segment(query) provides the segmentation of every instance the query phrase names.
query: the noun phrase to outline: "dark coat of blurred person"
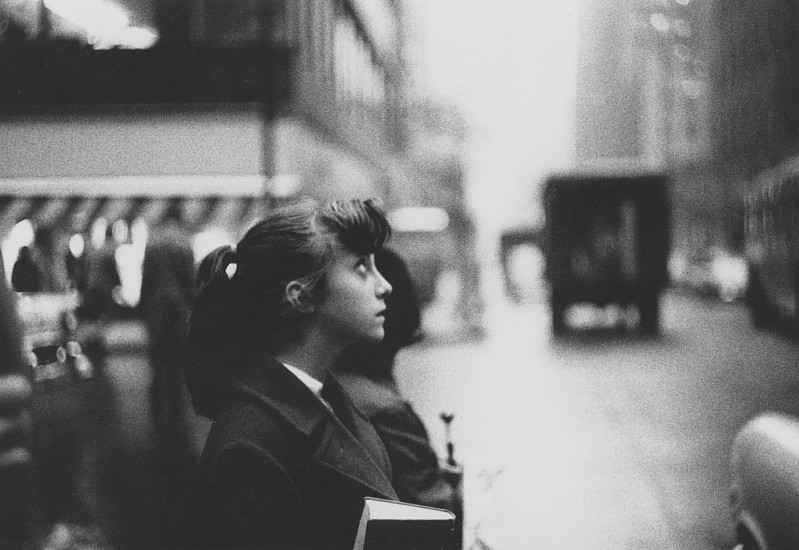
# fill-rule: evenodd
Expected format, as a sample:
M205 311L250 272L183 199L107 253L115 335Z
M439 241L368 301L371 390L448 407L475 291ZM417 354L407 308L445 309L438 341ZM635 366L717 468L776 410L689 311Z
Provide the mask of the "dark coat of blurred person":
M58 253L57 234L49 227L43 226L36 229L33 241L30 246L22 246L12 271L12 285L15 290L23 292L57 292L66 290L69 286L69 279L63 255Z
M194 260L190 233L182 224L182 213L178 203L172 203L166 213L163 224L152 231L145 249L140 300L140 307L149 335L149 354L152 373L150 404L155 448L154 474L156 481L156 511L167 545L184 503L185 490L189 483L193 464L186 422L186 392L182 372L182 358L188 319L195 293Z
M82 283L77 287L84 289L84 310L88 318L96 320L102 320L111 316L117 307L117 303L114 299L114 292L121 282L115 255L116 247L113 241L113 234L109 225L102 245L98 248L88 250L85 256L85 263Z
M13 267L11 280L14 290L21 292L42 292L45 288L44 274L42 269L34 258L33 252L29 246L24 246L19 249L18 256Z
M16 313L17 309L13 295L4 276L0 282L0 547L9 549L28 548L34 537L34 523L33 486L30 467L31 457L29 437L32 384L22 373L24 363L21 325ZM0 273L5 273L0 256Z
M393 472L392 484L401 501L448 509L460 517L462 513L462 500L458 473L440 466L437 455L430 443L426 428L410 404L400 393L393 374L395 358L399 350L417 341L420 324L419 303L411 277L403 260L394 251L383 249L375 253L375 263L394 290L386 300L385 337L379 344L353 346L344 351L337 361L335 371L340 382L358 408L367 415L387 449Z

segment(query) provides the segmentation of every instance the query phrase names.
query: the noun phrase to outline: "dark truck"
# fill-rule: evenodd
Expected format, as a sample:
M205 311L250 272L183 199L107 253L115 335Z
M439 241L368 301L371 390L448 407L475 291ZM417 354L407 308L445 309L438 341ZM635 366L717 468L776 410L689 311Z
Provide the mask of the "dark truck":
M665 174L638 169L582 169L550 176L544 187L546 276L550 286L552 329L555 334L561 334L568 328L565 317L566 308L575 303L588 303L603 307L613 303L625 309L635 305L639 315L639 328L645 333L657 333L659 329L660 294L668 279L667 265L670 245L669 177Z

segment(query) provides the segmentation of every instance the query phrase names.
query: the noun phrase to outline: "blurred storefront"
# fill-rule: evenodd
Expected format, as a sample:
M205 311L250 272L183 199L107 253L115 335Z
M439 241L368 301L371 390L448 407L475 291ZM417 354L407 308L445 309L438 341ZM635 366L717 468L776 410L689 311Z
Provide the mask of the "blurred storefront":
M122 307L133 307L137 304L141 277L141 265L149 231L161 223L172 204L177 204L184 221L193 235L192 246L198 259L217 246L235 241L242 232L268 208L270 202L264 198L265 179L257 176L219 177L147 177L31 179L20 181L0 180L0 230L5 238L2 246L3 262L9 279L20 248L31 245L34 238L34 228L48 227L52 231L57 252L56 258L67 266L77 263L92 250L100 248L107 233L111 233L118 268L122 283L117 299ZM71 284L75 287L74 273L70 273ZM227 184L220 188L219 181Z
M235 0L223 3L207 0L133 2L128 0L38 0L0 0L0 241L8 275L18 250L31 239L31 228L47 226L57 231L63 247L76 251L90 245L92 231L113 226L120 264L137 264L148 229L158 224L168 201L180 201L196 238L195 249L198 254L213 244L234 241L259 212L280 201L304 194L320 199L378 196L391 208L396 186L415 185L406 173L402 47L403 3L393 0ZM135 303L135 292L127 289L125 295Z

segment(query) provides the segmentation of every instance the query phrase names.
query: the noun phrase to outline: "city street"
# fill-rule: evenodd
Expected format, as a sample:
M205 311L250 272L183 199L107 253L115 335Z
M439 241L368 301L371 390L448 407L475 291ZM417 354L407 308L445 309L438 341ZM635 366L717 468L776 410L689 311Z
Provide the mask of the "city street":
M540 547L559 549L633 549L718 550L732 548L733 535L727 507L729 449L736 430L753 415L767 409L799 414L797 346L780 335L753 330L743 305L721 303L671 291L664 300L664 335L655 340L609 329L582 328L560 340L550 337L547 305L540 301L514 306L497 294L487 300L487 331L483 340L458 342L439 335L401 353L397 373L400 385L427 424L433 444L444 455L445 433L440 411L452 412L455 456L465 467L466 548L518 549ZM113 472L128 472L115 484L125 499L126 530L138 537L129 547L148 543L147 517L135 512L147 500L146 463L148 450L147 367L136 326L127 323L108 335L114 351L108 366L122 436L117 446ZM207 425L195 421L195 443L200 446ZM110 517L119 514L111 505L103 511Z
M584 330L554 342L549 333L548 311L542 303L513 307L500 300L489 300L487 340L446 346L427 345L408 350L401 356L398 372L401 387L417 407L440 451L444 450L444 426L437 416L442 409L455 413L452 429L456 456L466 467L466 546L476 535L491 548L624 549L714 550L732 548L733 535L727 507L729 498L728 452L736 430L751 416L766 409L799 414L797 347L778 335L752 330L745 307L669 293L665 301L664 337L653 341L618 332Z

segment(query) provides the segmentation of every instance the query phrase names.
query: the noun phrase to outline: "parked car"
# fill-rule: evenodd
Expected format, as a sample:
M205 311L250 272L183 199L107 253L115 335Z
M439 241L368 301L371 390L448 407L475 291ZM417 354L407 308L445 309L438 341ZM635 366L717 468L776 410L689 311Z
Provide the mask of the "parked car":
M677 249L671 256L669 262L670 281L676 285L704 295L715 297L725 302L732 302L745 297L749 284L749 267L746 259L742 254L738 254L719 246L712 246L690 253Z
M799 250L796 244L799 234L799 158L794 157L761 173L752 181L744 202L744 242L749 271L749 285L746 298L755 326L785 328L795 337L799 332Z
M799 418L775 413L765 413L757 416L745 424L736 434L731 453L731 510L738 541L737 550L791 550L799 548L799 454Z

